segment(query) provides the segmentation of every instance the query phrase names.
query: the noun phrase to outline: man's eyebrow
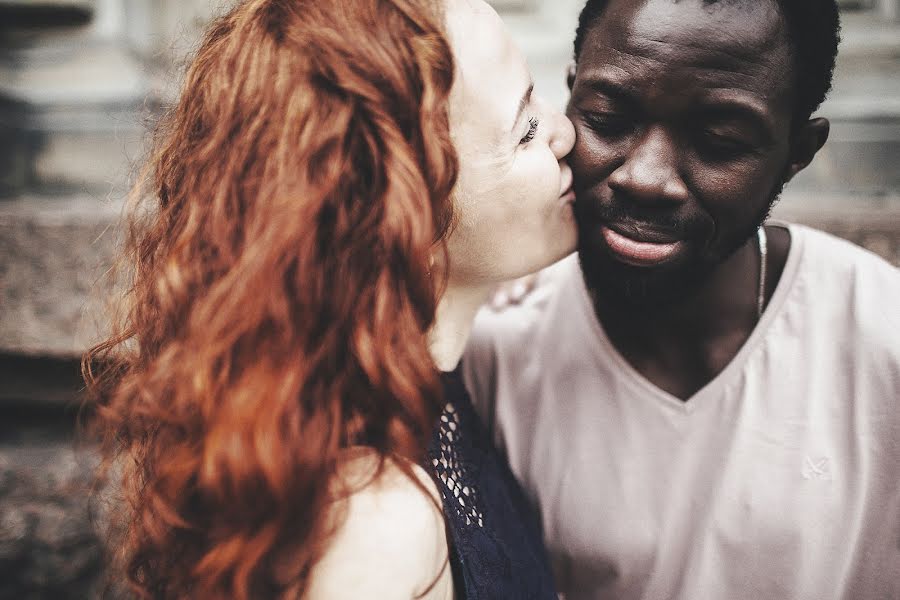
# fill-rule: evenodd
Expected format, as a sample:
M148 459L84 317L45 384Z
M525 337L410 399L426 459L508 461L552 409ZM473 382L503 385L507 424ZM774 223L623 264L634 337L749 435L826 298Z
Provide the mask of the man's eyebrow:
M525 109L529 103L532 94L534 89L534 84L535 83L531 82L528 88L522 97L519 103L515 118L512 125L511 130L515 130L515 127L518 123Z
M598 76L589 76L582 80L580 83L595 92L603 94L616 101L629 104L635 103L635 98L626 88L599 74Z
M711 110L723 116L732 116L741 117L754 120L765 120L761 111L751 104L739 100L733 99L724 100L717 99L703 103Z
M727 119L737 119L745 121L758 127L770 140L774 140L774 125L770 116L763 107L757 106L755 102L737 98L718 98L714 97L701 102L697 107L697 111L715 117Z

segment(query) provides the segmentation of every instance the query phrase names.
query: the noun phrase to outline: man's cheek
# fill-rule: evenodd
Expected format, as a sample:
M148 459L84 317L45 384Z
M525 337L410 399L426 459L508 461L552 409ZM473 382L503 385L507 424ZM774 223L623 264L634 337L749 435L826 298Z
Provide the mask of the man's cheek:
M588 142L582 135L577 133L576 136L576 141L569 155L570 164L574 170L586 171L589 167L588 157L591 155L588 149Z
M593 183L606 178L612 171L612 166L615 162L613 154L608 145L596 140L584 140L578 142L569 156L569 160L577 180L587 183L586 179Z

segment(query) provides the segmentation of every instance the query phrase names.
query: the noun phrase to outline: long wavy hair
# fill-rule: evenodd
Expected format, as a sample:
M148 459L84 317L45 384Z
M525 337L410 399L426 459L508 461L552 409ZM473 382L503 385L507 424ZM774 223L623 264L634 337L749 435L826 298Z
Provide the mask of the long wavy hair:
M344 449L362 444L408 471L407 463L421 463L440 407L440 383L427 344L442 277L431 273L431 256L441 248L452 219L451 196L458 170L448 125L448 99L453 80L453 58L443 30L442 8L425 0L247 0L211 25L189 69L180 99L159 126L143 184L133 193L122 260L127 277L124 295L109 338L86 353L82 366L89 389L93 430L101 433L105 475L114 474L125 515L112 525L119 563L135 593L147 598L292 598L302 596L311 570L340 521L333 518L334 480Z

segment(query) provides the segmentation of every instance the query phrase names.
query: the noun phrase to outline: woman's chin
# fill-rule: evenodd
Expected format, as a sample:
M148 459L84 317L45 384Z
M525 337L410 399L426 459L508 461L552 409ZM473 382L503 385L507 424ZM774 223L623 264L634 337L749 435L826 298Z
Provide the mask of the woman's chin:
M532 272L538 271L551 265L565 258L575 252L577 248L577 231L570 207L568 210L569 215L567 220L562 225L554 235L549 238L546 245L547 251L535 263Z

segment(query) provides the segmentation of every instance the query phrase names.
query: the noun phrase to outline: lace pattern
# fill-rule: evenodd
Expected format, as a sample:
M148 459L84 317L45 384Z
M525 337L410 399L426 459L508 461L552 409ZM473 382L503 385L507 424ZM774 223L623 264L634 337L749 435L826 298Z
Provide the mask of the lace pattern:
M463 434L460 427L460 416L452 402L447 402L441 415L437 433L439 454L431 460L435 473L455 501L450 502L457 513L464 521L467 526L477 525L484 528L484 516L479 507L479 502L475 488L464 470L458 451L458 445L460 438Z
M450 545L450 561L458 600L557 600L553 578L541 539L540 526L504 458L497 451L475 412L459 371L443 375L445 405L434 430L426 465L430 467L441 494Z

